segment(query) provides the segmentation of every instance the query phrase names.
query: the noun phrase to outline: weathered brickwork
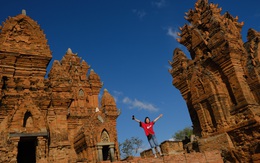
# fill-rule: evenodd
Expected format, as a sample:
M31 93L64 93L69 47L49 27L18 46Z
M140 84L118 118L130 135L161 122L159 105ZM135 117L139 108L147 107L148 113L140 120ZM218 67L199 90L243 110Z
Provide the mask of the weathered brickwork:
M148 158L132 158L128 160L115 162L116 163L130 163L128 162L135 163L223 163L223 160L221 156L221 152L218 150L212 150L210 151L202 152L186 153L182 153L167 155L164 156L159 158L153 158L153 156L152 156Z
M260 50L259 45L260 33L252 29L248 30L247 42L244 43L241 36L241 31L243 24L238 22L238 18L232 16L227 12L221 16L221 8L214 4L208 2L208 0L198 0L193 9L186 13L185 19L191 23L181 27L178 41L182 44L187 47L191 58L188 58L183 51L178 48L174 50L173 58L170 63L172 67L170 73L173 78L173 84L181 93L187 104L193 125L195 134L199 138L198 143L200 152L215 149L223 151L224 159L234 162L255 162L259 161L260 149L260 99Z
M55 163L95 162L107 160L112 161L116 161L120 159L118 146L116 126L116 120L119 114L114 98L109 93L105 88L101 100L98 98L102 85L99 75L95 73L85 61L80 58L69 49L60 62L55 60L46 79L45 76L47 71L46 69L52 57L51 52L44 34L37 23L25 14L21 14L17 16L8 18L3 24L0 29L0 121L0 162L20 162Z
M79 163L100 162L105 163L109 162L122 163L126 162L139 163L188 163L259 162L260 158L260 74L260 50L259 45L260 33L252 29L248 30L247 43L243 42L240 34L243 24L238 22L238 18L227 13L220 15L221 9L215 4L209 4L207 0L199 0L195 5L195 9L188 12L185 18L191 23L180 28L181 32L179 42L186 46L190 53L191 60L179 49L175 49L170 72L173 78L173 85L179 90L186 101L193 125L196 139L183 147L182 142L172 141L166 141L161 144L162 151L165 155L160 158L154 159L150 149L141 153L141 158L136 158L120 161L116 127L116 119L120 115L114 99L105 88L101 99L98 98L102 85L99 75L95 73L85 61L80 58L69 49L60 61L54 61L47 78L45 76L47 72L47 67L52 57L51 52L44 34L37 23L29 17L23 14L8 18L0 28L0 162L6 162L15 163L24 161L42 163Z
M170 155L184 153L185 151L183 147L183 145L182 141L165 141L160 144L160 146L161 150L164 155ZM147 149L149 150L142 151L140 154L141 157L144 158L149 158L154 157L154 155L152 151L152 149ZM159 152L158 155L159 157Z

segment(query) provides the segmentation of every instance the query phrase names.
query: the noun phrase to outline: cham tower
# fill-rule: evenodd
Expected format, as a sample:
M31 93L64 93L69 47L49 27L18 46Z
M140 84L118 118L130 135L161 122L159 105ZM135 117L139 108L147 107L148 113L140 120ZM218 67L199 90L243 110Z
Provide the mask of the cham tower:
M173 84L180 92L186 102L193 125L194 133L197 138L197 151L207 151L216 149L221 150L224 161L235 162L260 162L260 54L260 33L253 29L249 29L247 35L247 41L243 42L241 34L243 23L238 22L238 18L232 16L227 12L222 15L221 10L218 5L210 3L206 0L198 0L195 5L195 8L186 13L185 19L190 23L180 28L180 32L178 41L186 47L190 54L191 59L187 57L182 50L176 48L173 53L173 58L170 62L172 69L169 71L173 78Z
M105 88L104 92L99 102L99 96L102 85L99 75L95 73L85 61L80 58L69 49L60 61L55 60L48 75L45 79L46 69L52 57L45 35L36 22L26 15L24 10L23 13L14 17L9 17L0 28L0 137L0 162L22 163L26 162L49 163L64 163L112 161L120 160L116 126L116 119L120 115L114 99Z

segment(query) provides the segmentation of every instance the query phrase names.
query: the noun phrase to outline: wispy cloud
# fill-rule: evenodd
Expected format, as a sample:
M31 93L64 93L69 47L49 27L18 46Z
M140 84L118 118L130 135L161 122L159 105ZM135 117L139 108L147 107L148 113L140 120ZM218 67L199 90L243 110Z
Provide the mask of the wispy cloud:
M153 112L155 112L159 110L159 109L152 104L150 103L145 102L135 99L133 100L127 97L126 96L123 100L123 103L129 105L129 108L133 109L134 108L140 109L143 110L147 110Z
M179 38L178 33L179 32L171 27L168 27L167 30L167 35L168 35L174 38L175 39Z
M119 96L123 95L123 93L119 91L114 90L113 93L115 96Z
M156 0L158 1L153 1L152 4L153 5L159 8L165 7L166 5L166 1L164 0Z
M145 11L141 10L134 9L131 11L141 19L143 19L147 14Z
M116 103L122 103L126 105L131 109L133 109L146 110L151 112L155 112L159 110L154 104L147 102L141 101L143 100L133 99L128 98L130 97L125 96L123 92L114 90L113 92L113 96L116 101Z
M123 93L119 91L114 90L113 92L113 96L115 100L116 104L119 100L119 97L123 95Z

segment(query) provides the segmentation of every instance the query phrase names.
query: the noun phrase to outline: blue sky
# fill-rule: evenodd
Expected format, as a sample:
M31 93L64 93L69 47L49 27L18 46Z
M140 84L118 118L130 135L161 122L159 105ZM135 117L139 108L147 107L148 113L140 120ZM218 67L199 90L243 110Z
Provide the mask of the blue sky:
M185 12L194 7L196 0L83 0L51 0L37 1L29 0L25 1L17 0L9 0L1 3L0 12L0 22L5 21L8 16L15 16L21 13L22 9L26 10L28 16L38 22L45 34L51 49L53 58L49 65L48 70L52 66L53 60L61 60L68 48L70 48L89 64L100 77L104 84L101 93L105 87L116 99L117 107L121 110L121 114L117 119L118 141L122 142L127 138L138 137L144 141L144 148L149 147L143 131L136 122L131 120L131 116L134 115L142 121L147 115L152 119L156 118L160 113L164 115L156 124L154 128L159 142L162 142L171 138L174 133L184 128L192 125L190 119L185 102L180 93L172 84L172 78L168 71L170 67L167 61L172 59L173 50L178 47L182 49L188 54L184 47L176 41L178 28L189 22L184 19ZM246 42L246 33L249 28L253 28L260 32L260 10L259 12L260 1L256 0L247 1L245 0L236 1L232 0L213 0L209 2L218 3L221 8L222 6L223 12L228 11L234 16L239 16L239 22L245 22L242 33L243 39Z

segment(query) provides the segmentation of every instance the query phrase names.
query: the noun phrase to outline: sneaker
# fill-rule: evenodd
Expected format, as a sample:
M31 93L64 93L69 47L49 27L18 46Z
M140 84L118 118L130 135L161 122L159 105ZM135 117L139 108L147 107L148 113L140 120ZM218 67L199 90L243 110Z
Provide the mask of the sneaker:
M154 158L157 158L157 155L155 155Z

